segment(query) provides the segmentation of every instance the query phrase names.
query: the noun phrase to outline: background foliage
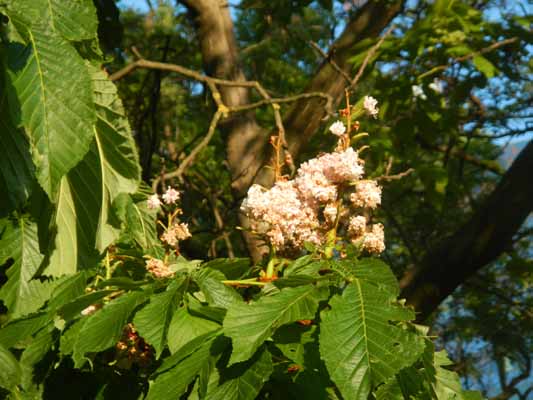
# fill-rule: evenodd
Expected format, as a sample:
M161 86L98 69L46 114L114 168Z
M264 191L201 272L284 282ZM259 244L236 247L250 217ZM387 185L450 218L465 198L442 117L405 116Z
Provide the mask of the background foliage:
M521 136L527 151L531 121L531 18L524 3L512 1L450 1L368 2L391 9L402 3L391 22L395 26L370 61L354 93L355 100L369 93L380 101L381 115L368 128L366 169L376 175L413 169L413 174L386 183L381 218L387 229L387 250L383 257L401 283L397 285L383 263L353 260L349 266L331 265L331 278L322 281L317 270L326 268L308 259L294 261L296 280L284 275L269 293L229 288L219 281L254 276L258 273L245 259L249 249L236 227L242 194L232 189L232 168L227 158L232 125L224 122L179 181L171 181L183 190L183 210L194 236L180 248L188 259L206 261L229 256L203 264L175 259L176 278L162 283L145 277L142 255L162 256L153 216L145 206L149 183L163 172L174 171L204 136L209 124L206 113L216 110L206 86L177 74L141 68L112 84L108 76L136 60L132 45L144 59L167 62L216 75L200 45L197 15L188 2L149 1L139 9L120 8L112 1L3 1L0 6L3 15L0 88L0 193L0 264L0 296L3 306L0 318L0 387L26 397L85 392L89 398L121 394L128 399L147 392L149 398L167 398L181 394L212 398L248 398L302 394L320 397L365 398L372 389L376 398L476 398L474 393L463 392L451 368L461 376L465 389L480 389L486 397L527 399L532 393L531 223L525 223L481 267L461 281L460 287L435 310L423 311L440 348L447 348L454 365L411 322L416 314L396 301L413 267L438 262L433 253L448 236L469 243L468 235L461 230L492 195L506 169L507 141ZM240 65L247 79L259 81L276 98L306 92L322 67L343 52L336 40L369 6L363 2L291 1L242 1L230 4ZM369 357L356 370L340 355L359 354L361 344L338 331L342 323L350 333L367 324L370 330L388 326L383 349L366 345ZM123 328L130 320L151 348L149 360L130 365L112 347L123 338ZM344 69L354 76L381 32L366 35L350 45ZM331 147L334 138L325 133L326 119L297 155L297 163ZM271 107L258 107L251 114L266 132L275 127ZM354 299L360 297L379 314L379 319L365 322ZM103 308L87 318L79 315L88 305L106 303ZM281 105L282 115L298 114L301 103ZM320 325L305 326L293 322L317 316ZM413 96L413 85L420 85L425 96ZM306 365L304 371L286 372L293 365ZM331 82L343 79L336 71L327 77ZM453 264L448 274L455 275L462 265ZM530 196L508 190L506 197ZM353 276L345 288L346 267ZM363 280L357 271L377 275ZM394 358L397 343L406 348ZM432 89L435 78L443 91Z

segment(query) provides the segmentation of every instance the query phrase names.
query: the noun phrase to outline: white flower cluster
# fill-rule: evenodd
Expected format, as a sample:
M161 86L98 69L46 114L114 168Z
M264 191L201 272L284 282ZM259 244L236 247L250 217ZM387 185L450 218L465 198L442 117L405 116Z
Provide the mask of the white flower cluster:
M366 217L353 215L351 219L344 218L351 214L362 211L363 208L375 208L381 202L381 189L374 181L360 180L364 173L363 162L353 148L349 147L347 149L321 155L302 164L293 180L276 182L274 186L268 190L258 185L253 185L249 190L246 198L242 204L241 209L250 219L251 229L256 233L264 236L279 251L301 249L305 241L318 245L325 244L326 234L336 223L338 210L342 210L337 225L346 230L350 240L361 245L370 252L380 252L384 249L383 234L379 236L379 225L367 226ZM346 194L353 202L347 213L342 206L342 197ZM345 192L354 187L356 191L350 194ZM364 238L370 234L369 240Z

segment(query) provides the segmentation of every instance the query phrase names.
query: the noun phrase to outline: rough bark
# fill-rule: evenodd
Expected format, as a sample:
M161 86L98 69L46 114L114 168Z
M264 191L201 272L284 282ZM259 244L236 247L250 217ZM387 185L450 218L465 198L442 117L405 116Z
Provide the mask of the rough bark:
M511 244L513 237L533 210L533 186L531 182L531 174L533 170L533 141L530 142L519 155L490 196L471 218L458 231L427 254L419 265L405 275L401 282L402 290L402 297L406 298L408 303L414 306L418 313L417 319L422 322L437 308L439 304L461 284L483 267L497 259Z
M239 51L236 41L228 3L224 0L183 0L182 2L188 9L194 19L203 60L204 68L208 75L218 78L237 81L247 80L239 63ZM227 134L227 158L233 182L239 182L242 176L247 176L251 165L263 161L265 138L266 132L262 130L255 120L253 112L235 114L220 124ZM250 103L248 88L227 86L219 87L223 103L228 106L236 106ZM238 192L240 196L247 190Z

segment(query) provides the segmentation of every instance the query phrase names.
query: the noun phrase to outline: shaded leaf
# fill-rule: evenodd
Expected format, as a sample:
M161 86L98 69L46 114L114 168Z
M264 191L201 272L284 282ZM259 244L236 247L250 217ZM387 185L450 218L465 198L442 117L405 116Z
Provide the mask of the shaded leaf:
M156 358L159 358L166 344L170 324L175 312L178 308L183 296L183 293L186 287L185 278L183 277L169 284L166 291L151 296L148 304L136 313L133 322L140 335L146 340L146 342L153 346L156 352Z
M232 304L229 308L223 324L224 328L224 334L232 339L233 349L230 364L244 361L250 358L264 341L270 337L279 326L299 320L314 318L320 300L327 298L328 293L327 288L319 288L313 285L309 285L283 289L277 294L260 298L257 302L249 304L238 302Z
M257 396L265 383L269 378L273 371L272 358L269 352L264 347L256 353L252 359L244 363L232 366L219 372L219 381L209 386L208 387L205 400L254 400Z
M190 342L196 338L221 329L221 325L211 320L194 315L190 313L187 307L182 307L176 311L173 317L168 330L168 345L171 353L175 353Z
M8 280L0 289L0 300L3 300L12 318L23 316L38 310L49 298L54 286L53 282L43 281L33 279L44 257L39 250L39 243L36 224L24 217L19 219L18 226L8 225L0 241L0 265L13 258L13 264L8 268L7 273Z
M11 352L4 347L0 345L0 365L2 366L0 369L0 387L7 389L11 389L20 383L22 371L20 366L18 362Z
M88 320L80 331L78 338L74 346L74 357L81 358L85 354L89 352L98 352L106 349L114 345L120 338L124 328L131 314L136 307L146 300L147 293L138 291L140 292L133 292L123 295L107 304L100 310L89 316ZM78 363L77 367L81 366Z

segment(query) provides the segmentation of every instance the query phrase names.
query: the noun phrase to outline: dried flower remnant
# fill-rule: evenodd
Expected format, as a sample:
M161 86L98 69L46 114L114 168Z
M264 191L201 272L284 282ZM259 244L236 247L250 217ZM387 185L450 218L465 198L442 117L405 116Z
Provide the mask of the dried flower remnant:
M179 192L169 186L168 186L166 191L162 196L163 199L166 204L173 204L177 202L179 200L180 196Z
M376 181L368 180L357 182L356 191L350 195L350 200L355 207L367 207L371 209L375 209L379 205L381 204L381 188Z
M379 112L379 108L377 107L378 101L374 97L370 96L365 96L364 99L363 106L367 113L371 116L375 118L377 118L377 116Z
M341 136L346 132L346 128L344 124L340 121L336 121L331 125L329 129L331 133L335 135L340 137Z
M80 312L81 315L86 316L91 315L102 307L100 304L91 304Z
M154 194L150 196L147 201L147 207L150 209L158 209L161 205L161 201L158 195L156 194Z
M166 278L174 275L174 272L170 270L170 268L161 260L155 258L151 258L146 261L146 269L156 278Z
M117 361L116 366L123 369L130 369L135 364L142 368L149 366L153 359L153 349L137 332L133 324L128 323L123 330L122 336L115 346L116 353L115 357Z

